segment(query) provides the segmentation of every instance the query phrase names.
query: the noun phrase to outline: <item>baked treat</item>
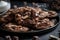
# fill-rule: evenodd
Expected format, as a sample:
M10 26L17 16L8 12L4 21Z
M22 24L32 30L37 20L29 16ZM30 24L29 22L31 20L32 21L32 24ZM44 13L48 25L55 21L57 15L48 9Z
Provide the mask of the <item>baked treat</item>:
M42 20L41 21L36 23L35 28L38 29L46 29L52 26L54 26L54 22L51 21L47 18L46 18Z
M20 25L15 25L11 23L7 24L4 26L4 29L6 29L10 31L17 32L27 32L29 29L27 27L23 27Z

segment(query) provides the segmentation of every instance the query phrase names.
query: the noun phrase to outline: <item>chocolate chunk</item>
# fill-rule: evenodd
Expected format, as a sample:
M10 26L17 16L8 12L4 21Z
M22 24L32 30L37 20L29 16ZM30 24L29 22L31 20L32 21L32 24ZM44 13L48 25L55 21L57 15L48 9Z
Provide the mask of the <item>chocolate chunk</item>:
M13 40L19 40L19 37L15 36L13 36Z

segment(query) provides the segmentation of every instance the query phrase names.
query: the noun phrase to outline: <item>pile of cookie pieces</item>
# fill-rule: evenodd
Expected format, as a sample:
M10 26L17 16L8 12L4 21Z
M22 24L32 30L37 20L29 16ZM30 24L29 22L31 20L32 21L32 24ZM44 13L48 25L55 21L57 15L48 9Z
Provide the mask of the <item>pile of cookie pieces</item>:
M26 6L26 4L25 2L25 6L21 7L14 6L14 8L9 10L8 11L4 16L0 17L0 22L3 26L3 29L9 30L15 32L26 32L30 30L30 31L33 30L41 30L46 29L55 25L55 22L54 17L58 16L56 15L58 14L54 11L45 11L38 7L32 7ZM33 4L34 4L34 3L33 2ZM42 24L43 24L43 25L42 26Z

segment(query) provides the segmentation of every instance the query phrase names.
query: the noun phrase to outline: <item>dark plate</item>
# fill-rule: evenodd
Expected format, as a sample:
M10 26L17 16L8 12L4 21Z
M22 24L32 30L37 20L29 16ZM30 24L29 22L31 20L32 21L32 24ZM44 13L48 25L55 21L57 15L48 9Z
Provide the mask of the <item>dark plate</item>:
M25 32L14 32L2 29L1 27L0 30L2 33L3 34L7 35L5 34L13 35L30 35L41 34L39 35L47 33L55 29L59 23L59 16L55 17L56 19L56 24L52 27L42 30L37 30ZM48 9L48 4L44 3L39 3L39 5L40 5L42 9L47 11ZM16 2L18 1L12 3L12 7L13 9L13 5L23 6L23 3L21 2ZM31 3L28 3L30 7L31 5L32 7Z

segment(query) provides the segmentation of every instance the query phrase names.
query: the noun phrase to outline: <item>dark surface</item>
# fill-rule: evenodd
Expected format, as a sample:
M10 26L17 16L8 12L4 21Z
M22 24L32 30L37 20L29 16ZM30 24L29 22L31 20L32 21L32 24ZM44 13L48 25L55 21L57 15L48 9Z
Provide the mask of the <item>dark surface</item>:
M56 27L57 28L52 31L48 33L41 35L39 35L40 39L43 40L48 40L49 36L49 35L53 35L58 36L58 30L60 29L60 25L59 25ZM13 6L14 5L22 6L21 2L14 1L16 2L12 2L12 8ZM41 6L41 7L46 10L47 8L48 10L48 3L46 6L45 3L38 3L43 6ZM32 40L32 36L31 38L21 39L24 40ZM59 12L58 14L60 15ZM31 5L30 4L30 6L31 6ZM3 34L4 34L4 33L3 32ZM1 35L1 34L0 33L0 35ZM26 34L26 36L27 36L27 35ZM0 38L0 40L1 40L1 39Z
M49 35L53 35L58 36L58 30L60 29L60 25L58 25L56 29L51 32L45 34L41 36L39 36L41 40L48 40L49 36ZM43 5L41 7L46 10L46 8L47 10L49 6L47 5L49 4L42 3L44 4L40 3L38 4ZM16 0L16 2L13 3L12 1L12 5L24 6L19 2L19 4ZM26 40L32 40L32 38L26 38L28 39L23 39ZM31 6L30 4L29 6Z

